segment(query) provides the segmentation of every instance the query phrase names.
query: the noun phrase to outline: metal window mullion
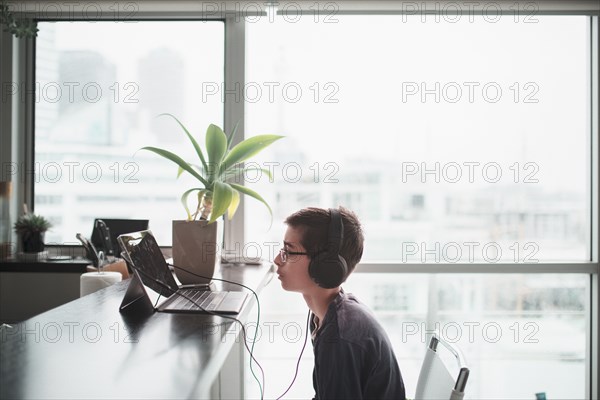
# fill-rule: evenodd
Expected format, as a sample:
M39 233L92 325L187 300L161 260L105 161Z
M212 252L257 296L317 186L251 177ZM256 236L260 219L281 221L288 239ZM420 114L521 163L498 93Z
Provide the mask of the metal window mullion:
M234 140L234 144L243 140L245 133L244 102L242 96L245 79L245 21L232 17L225 20L225 65L223 98L224 102L224 129L228 134L238 124L236 136ZM235 217L231 220L225 219L225 249L230 250L242 249L244 241L244 196L242 196ZM228 89L235 93L227 94Z
M244 103L241 95L245 80L245 20L231 16L225 19L225 52L223 92L224 110L224 131L230 133L237 124L237 132L233 142L235 144L243 140L245 134ZM224 250L235 250L243 248L244 238L244 200L242 195L234 219L224 218ZM240 398L245 396L245 353L238 354L241 360L238 373L233 382L239 390ZM230 89L234 94L227 94Z
M26 184L24 188L24 200L29 206L29 211L34 211L35 203L34 204L35 189L34 187L36 174L35 171L35 101L37 94L37 90L35 70L35 38L31 38L24 41L25 63L25 79L26 85L30 83L32 84L31 90L26 93L24 109L25 149L24 159L25 165L30 166L33 170L26 174L25 180Z
M590 234L591 258L592 262L598 263L600 259L599 253L600 239L599 227L600 223L600 174L599 170L600 148L600 52L598 46L600 46L600 37L599 16L592 16L590 20L590 74L591 85L590 145L590 166L591 170L590 179ZM600 282L600 274L597 272L591 275L590 296L590 328L589 333L590 339L588 348L589 362L586 366L586 377L589 381L586 387L586 398L597 399L600 394L599 386L600 378L599 352L600 344L599 328L600 314L599 298Z
M277 14L290 16L290 18L311 18L317 15L330 18L330 22L335 21L335 16L346 15L414 15L420 17L426 15L462 16L467 17L478 15L509 17L519 16L521 18L528 16L533 17L545 15L598 15L600 11L600 6L596 0L577 0L565 1L547 0L527 1L503 0L468 2L443 2L436 0L403 1L383 0L360 1L350 0L338 0L334 2L322 2L290 0L277 0Z
M479 14L499 9L506 13L512 13L516 6L520 9L526 5L535 8L539 15L556 14L568 15L573 14L584 15L597 14L599 6L597 0L541 0L533 1L497 0L444 2L439 0L400 1L394 0L341 0L317 2L313 0L276 0L271 3L278 8L278 12L292 15L301 11L306 15L312 15L316 12L325 15L335 11L336 15L347 14L404 13L414 12L415 7L426 12L448 14L471 11ZM205 18L223 18L232 15L239 17L249 17L266 14L267 1L247 2L228 0L209 2L177 0L162 2L151 0L138 0L134 2L116 2L112 0L102 0L93 2L57 2L47 5L38 1L13 1L14 13L41 14L47 18L54 14L63 18L72 18L79 15L87 18L122 19L142 18L147 15L176 16L184 14Z
M12 132L14 110L13 109L13 97L4 97L4 88L8 88L15 83L13 63L13 37L8 31L0 29L0 80L3 90L3 96L0 109L0 159L3 165L1 170L0 181L9 182L12 187L9 196L9 204L8 215L2 216L8 220L2 222L11 226L16 217L16 203L15 199L16 187L18 180L13 176L8 165L15 165L13 146L15 141ZM8 236L2 238L2 241L8 242L10 247L15 247L10 243L15 243L16 239L13 235L13 229L7 229ZM9 252L13 250L9 248Z
M493 274L504 273L511 273L515 274L526 273L551 273L588 274L597 274L599 269L599 262L565 262L563 263L459 263L453 264L441 263L360 263L356 268L356 273L477 273Z
M35 39L25 39L13 39L12 64L12 79L19 89L12 99L12 110L10 118L12 145L12 161L16 167L16 174L13 178L14 202L15 211L10 214L14 218L23 213L23 206L27 205L29 211L33 211L35 170L34 161L34 132L35 78Z

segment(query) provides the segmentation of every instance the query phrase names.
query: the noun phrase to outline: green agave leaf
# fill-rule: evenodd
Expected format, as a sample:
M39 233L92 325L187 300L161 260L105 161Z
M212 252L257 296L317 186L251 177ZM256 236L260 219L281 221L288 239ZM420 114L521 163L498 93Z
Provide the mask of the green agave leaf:
M209 166L208 173L210 181L216 176L220 169L221 162L227 150L227 138L221 128L213 124L210 124L206 133L206 147L208 156Z
M270 181L271 180L273 179L273 177L270 170L262 168L249 167L244 170L245 171L259 171L260 169L261 173L262 173L266 174Z
M232 200L227 211L229 221L230 220L231 220L235 214L240 203L240 195L238 191L234 189L232 189L232 191L233 195Z
M251 172L260 171L268 176L270 181L272 179L272 175L270 170L262 168L252 167L244 167L237 164L235 167L227 169L223 175L225 180L238 176L242 175L246 172Z
M187 220L189 221L192 219L191 214L187 205L187 201L189 194L190 194L195 191L199 191L198 196L207 192L207 190L202 188L192 188L183 193L181 197L181 202L183 205L187 214Z
M203 165L205 170L207 170L207 165L202 151L198 143L189 132L187 129L176 117L169 113L161 113L163 114L159 114L159 116L169 116L175 120L180 126L184 131L193 145Z
M221 172L224 171L238 163L242 162L255 155L274 142L284 137L283 136L275 135L258 135L245 140L234 146L224 159L221 168Z
M205 173L204 172L204 170L198 165L190 163L188 163L190 166L196 168L197 171L201 174ZM181 167L178 167L177 178L179 178L184 171Z
M217 181L215 181L214 186L212 208L211 216L209 222L210 223L215 221L224 214L228 209L232 201L233 197L233 189L229 184Z
M189 173L196 178L206 186L209 186L208 182L200 175L185 161L175 154L169 151L162 149L150 146L146 146L140 150L147 150L155 153L177 164L181 168Z
M229 136L228 135L227 142L227 148L230 149L231 147L231 145L235 136L236 135L239 124L239 120L238 120L235 125L234 128Z
M252 197L263 203L267 208L272 218L272 211L270 207L267 203L259 194L252 190L244 186L238 184L230 183L228 184L234 189L244 194Z

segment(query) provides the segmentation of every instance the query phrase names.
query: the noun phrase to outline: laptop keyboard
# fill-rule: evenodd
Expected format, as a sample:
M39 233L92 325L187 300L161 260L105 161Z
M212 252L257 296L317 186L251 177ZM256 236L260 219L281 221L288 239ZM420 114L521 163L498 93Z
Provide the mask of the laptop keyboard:
M178 291L183 296L174 295L179 297L168 306L169 309L194 310L202 309L211 311L216 309L216 308L221 302L226 294L227 293L221 292L201 291L192 289L187 289ZM192 300L191 302L188 298Z

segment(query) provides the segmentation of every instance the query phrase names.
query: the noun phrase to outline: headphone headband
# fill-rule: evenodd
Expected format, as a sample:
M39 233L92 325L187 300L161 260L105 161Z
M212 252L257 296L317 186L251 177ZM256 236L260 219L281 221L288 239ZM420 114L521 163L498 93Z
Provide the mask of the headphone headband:
M330 216L329 230L328 243L328 250L329 258L333 258L339 256L340 249L343 239L343 223L341 215L337 209L329 208Z

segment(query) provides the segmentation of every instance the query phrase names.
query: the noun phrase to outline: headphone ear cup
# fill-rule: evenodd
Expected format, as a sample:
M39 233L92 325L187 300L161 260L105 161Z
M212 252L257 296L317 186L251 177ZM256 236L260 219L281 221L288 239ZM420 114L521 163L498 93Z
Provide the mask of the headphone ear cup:
M309 275L314 282L318 284L319 284L318 267L319 262L317 259L318 256L313 257L315 258L311 258L308 269Z
M332 287L336 287L342 284L348 276L348 269L346 261L341 255L337 255L338 261L338 263L340 272L339 273L339 277L337 277L337 283Z
M315 283L321 287L329 289L330 288L334 288L342 284L347 276L347 270L348 272L347 264L344 258L340 255L333 259L327 259L326 255L319 257L318 255L312 259L309 265L309 274Z
M339 253L343 240L344 234L343 221L339 211L335 209L329 209L330 218L327 251L312 257L309 266L309 274L315 283L324 288L334 288L342 284L348 274L348 269L346 261Z

